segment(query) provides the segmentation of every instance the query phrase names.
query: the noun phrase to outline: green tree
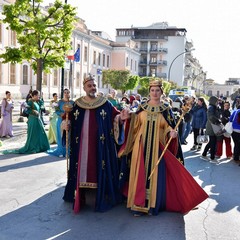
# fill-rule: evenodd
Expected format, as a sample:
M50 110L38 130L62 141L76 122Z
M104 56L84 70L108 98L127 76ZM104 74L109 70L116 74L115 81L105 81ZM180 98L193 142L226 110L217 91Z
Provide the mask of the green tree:
M102 80L103 84L109 84L115 89L123 91L121 92L123 93L128 90L132 90L137 87L139 82L139 78L138 76L130 75L130 71L126 70L103 70L102 74Z
M20 63L24 60L29 61L37 77L37 88L40 92L42 89L42 71L49 72L51 68L63 67L65 60L65 53L71 46L71 37L77 9L68 4L63 4L60 0L56 0L53 5L52 5L47 8L43 8L41 4L44 0L16 0L15 4L8 5L4 5L3 13L4 17L3 22L8 24L10 29L16 32L17 40L20 45L17 47L5 47L5 53L1 54L0 57L4 59L3 63L11 62L12 63Z
M142 86L138 89L138 93L139 93L143 96L147 97L149 93L149 81L154 78L150 77L142 77L141 79L140 77L139 85ZM161 79L159 80L162 80L162 83L164 91L164 92L167 96L168 94L171 89L172 84L169 82ZM155 78L155 80L156 80L160 78Z

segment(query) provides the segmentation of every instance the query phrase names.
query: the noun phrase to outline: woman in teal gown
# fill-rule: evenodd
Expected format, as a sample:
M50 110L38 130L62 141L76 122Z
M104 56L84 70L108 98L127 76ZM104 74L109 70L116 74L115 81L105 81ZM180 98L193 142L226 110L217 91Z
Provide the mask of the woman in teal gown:
M65 104L69 103L73 105L75 101L71 100L70 99L70 92L68 89L64 89L64 94L63 99L62 99L58 101L58 106L56 112L57 116L58 114L57 123L57 148L52 150L52 149L48 151L49 154L60 157L65 157L66 155L66 148L63 144L62 139L62 131L61 127L62 119L65 115L64 108L63 108Z
M44 129L43 123L40 118L40 107L38 103L37 102L39 99L40 95L38 91L34 90L32 93L32 97L28 102L28 111L29 115L27 125L28 125L27 134L27 140L25 144L22 148L15 150L9 150L2 152L5 153L14 153L29 154L42 152L46 151L51 148L50 147L46 133Z

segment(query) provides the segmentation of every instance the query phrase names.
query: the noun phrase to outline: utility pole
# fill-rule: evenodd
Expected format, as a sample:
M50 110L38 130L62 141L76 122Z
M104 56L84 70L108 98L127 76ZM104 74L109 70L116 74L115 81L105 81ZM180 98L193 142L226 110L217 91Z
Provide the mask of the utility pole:
M61 100L63 98L64 84L64 67L62 67L61 72ZM65 4L67 4L67 0L65 0Z

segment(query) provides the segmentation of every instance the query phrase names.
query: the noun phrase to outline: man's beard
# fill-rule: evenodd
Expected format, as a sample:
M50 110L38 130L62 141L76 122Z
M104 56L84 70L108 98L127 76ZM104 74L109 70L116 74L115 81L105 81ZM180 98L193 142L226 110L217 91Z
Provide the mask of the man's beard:
M91 98L95 98L96 96L96 92L91 92L87 94L89 95L88 96Z

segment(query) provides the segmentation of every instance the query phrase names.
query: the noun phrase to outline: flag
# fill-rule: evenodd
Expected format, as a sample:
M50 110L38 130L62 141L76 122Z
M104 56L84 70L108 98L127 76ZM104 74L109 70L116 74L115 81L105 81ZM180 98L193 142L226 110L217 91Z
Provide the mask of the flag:
M78 48L74 55L74 60L75 62L79 62L80 60L80 48Z

